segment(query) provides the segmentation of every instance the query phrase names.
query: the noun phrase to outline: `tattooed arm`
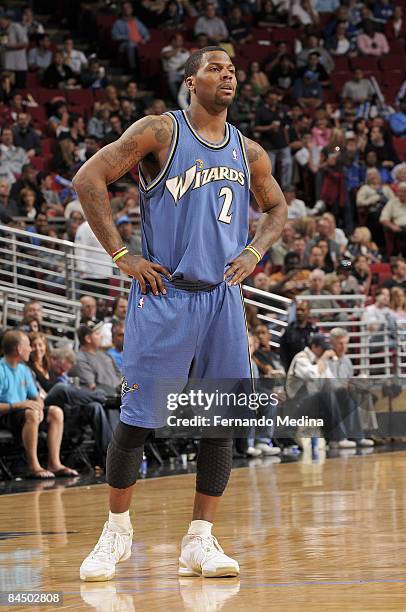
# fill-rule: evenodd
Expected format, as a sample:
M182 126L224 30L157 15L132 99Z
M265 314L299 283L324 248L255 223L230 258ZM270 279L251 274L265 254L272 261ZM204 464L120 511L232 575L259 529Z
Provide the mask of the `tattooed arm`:
M147 116L136 122L126 130L118 140L102 148L82 166L74 178L73 183L84 211L86 218L99 241L109 254L122 247L122 240L114 222L108 194L107 185L117 180L149 154L152 153L158 160L161 153L167 151L172 137L173 127L171 118L167 116ZM158 272L170 276L169 272L162 266L149 262L141 257L127 254L117 262L118 267L125 273L137 279L140 283L142 291L146 292L146 281L150 283L154 293L165 292L162 280Z
M278 184L272 176L272 165L266 152L259 144L245 137L248 158L251 172L251 188L260 209L265 214L260 221L254 238L250 244L263 254L277 241L287 220L287 205L283 194ZM252 273L256 266L257 262L255 255L248 251L243 251L232 263L224 278L233 277L229 284L233 285L241 282Z

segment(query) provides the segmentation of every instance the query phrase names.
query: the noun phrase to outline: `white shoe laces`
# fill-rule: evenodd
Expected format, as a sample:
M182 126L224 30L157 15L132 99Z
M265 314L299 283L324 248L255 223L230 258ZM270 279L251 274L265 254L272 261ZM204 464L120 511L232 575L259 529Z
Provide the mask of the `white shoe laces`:
M118 560L112 558L114 550L116 549L117 541L119 542L119 534L108 529L107 528L105 532L102 536L99 541L96 545L92 553L93 558L98 556L104 557L108 557L109 562Z
M224 552L217 540L213 535L206 536L198 535L193 536L197 538L201 545L203 552L205 553L203 563L208 560L219 552L224 554Z

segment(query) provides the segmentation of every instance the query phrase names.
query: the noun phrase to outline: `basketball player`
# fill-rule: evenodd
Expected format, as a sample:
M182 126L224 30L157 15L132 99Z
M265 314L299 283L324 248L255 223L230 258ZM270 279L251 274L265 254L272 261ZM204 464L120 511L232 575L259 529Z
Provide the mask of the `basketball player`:
M261 257L279 237L287 217L287 206L283 195L272 175L268 155L258 144L242 136L236 128L226 122L227 110L234 98L236 89L235 68L226 52L219 47L206 47L192 54L185 65L185 81L192 97L188 111L169 112L159 116L147 116L134 123L117 141L106 146L85 163L75 177L74 185L90 225L106 251L111 254L121 271L134 279L130 293L124 343L122 401L120 419L107 452L106 478L109 488L110 514L96 547L80 566L80 578L89 581L104 581L114 577L116 563L130 557L133 532L129 515L130 502L143 454L143 445L152 430L165 425L168 414L165 406L154 401L154 386L160 377L178 382L180 393L190 377L204 379L249 379L251 371L240 283L252 273ZM226 555L211 532L217 506L229 479L232 462L232 439L201 439L197 463L196 489L192 521L182 541L179 562L179 575L213 577L239 575L239 563ZM134 256L124 247L112 217L107 188L135 165L139 164L142 217L143 256ZM253 241L247 246L250 187L264 215Z

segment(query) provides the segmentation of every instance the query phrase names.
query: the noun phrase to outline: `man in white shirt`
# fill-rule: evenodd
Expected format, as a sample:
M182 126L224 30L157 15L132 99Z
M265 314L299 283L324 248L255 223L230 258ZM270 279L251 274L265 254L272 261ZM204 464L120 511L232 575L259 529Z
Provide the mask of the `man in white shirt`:
M182 34L177 33L170 39L170 44L164 47L161 52L161 57L163 68L167 76L168 86L171 94L174 101L176 101L179 89L184 77L184 66L190 54L183 46L184 42Z
M295 189L294 185L289 185L285 187L284 192L285 198L288 205L288 219L296 219L303 218L307 216L307 211L306 206L304 201L296 198Z
M295 355L288 370L286 382L286 392L290 399L297 398L300 415L307 416L311 418L322 418L324 422L323 429L331 447L346 448L354 448L356 443L347 439L347 433L343 422L339 404L331 383L334 376L329 366L331 360L338 359L336 354L323 334L316 334L309 340L309 346Z
M26 50L29 43L27 33L21 24L12 22L1 6L0 11L0 28L1 32L0 41L3 53L2 62L2 66L3 70L14 71L15 77L15 82L14 84L17 89L24 89L26 84L26 78L28 67Z
M81 280L80 287L81 291L87 294L97 294L108 295L110 279L113 275L114 264L111 258L105 251L97 239L88 222L83 222L76 231L75 242L76 267L80 274ZM90 249L85 247L94 247Z
M195 24L194 33L197 36L202 33L207 35L211 41L217 43L228 40L229 34L226 26L224 20L216 15L216 9L213 3L208 3L205 8L204 15L198 18Z
M64 50L65 64L69 66L75 74L81 74L82 70L86 68L88 64L87 58L83 52L78 50L74 49L74 42L71 36L66 36L64 39Z
M4 127L1 134L0 155L1 153L0 160L1 172L6 172L12 183L16 181L15 175L21 174L23 166L29 163L29 158L25 150L21 147L16 147L13 143L13 134L12 129L8 127Z
M30 49L28 56L28 62L30 69L37 69L43 71L48 68L52 61L51 40L48 34L43 34L37 37L37 46Z

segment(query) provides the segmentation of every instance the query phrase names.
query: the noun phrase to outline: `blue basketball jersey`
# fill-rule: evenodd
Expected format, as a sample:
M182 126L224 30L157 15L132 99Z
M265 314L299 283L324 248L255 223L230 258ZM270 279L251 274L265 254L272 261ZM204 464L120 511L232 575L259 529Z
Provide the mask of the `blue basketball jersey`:
M143 256L149 260L166 266L174 278L195 283L200 282L217 284L223 281L225 269L246 246L248 237L249 209L249 168L242 135L234 126L226 122L224 142L217 144L208 143L194 130L184 111L169 112L174 124L174 131L166 164L156 178L148 184L140 168L140 184Z

